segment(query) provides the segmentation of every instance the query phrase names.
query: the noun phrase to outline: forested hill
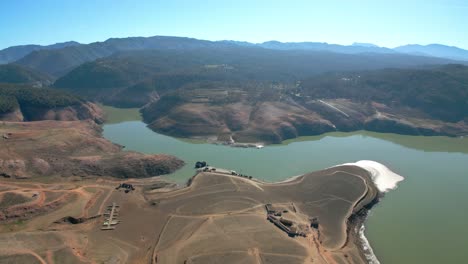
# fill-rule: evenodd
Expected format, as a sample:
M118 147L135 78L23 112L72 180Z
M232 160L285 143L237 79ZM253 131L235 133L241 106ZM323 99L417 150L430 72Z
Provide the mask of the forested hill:
M445 65L437 67L431 67L427 69L387 69L372 71L333 73L326 74L306 79L299 88L301 95L311 98L323 98L328 99L345 98L361 102L374 101L397 107L404 106L418 109L432 117L452 122L457 122L468 117L468 67L461 65Z
M0 51L0 64L5 64L13 62L18 60L29 54L34 51L43 50L59 49L70 46L76 46L81 44L73 41L68 41L70 42L58 43L54 44L45 46L39 45L24 45L14 46L1 50Z
M22 83L26 83L33 84L36 86L50 85L52 82L52 78L46 74L40 73L31 69L26 68L19 65L13 64L7 64L3 65L0 65L0 83L15 83L17 84Z
M156 36L147 38L137 37L114 39L109 39L103 42L97 42L85 45L70 46L60 49L52 49L35 51L18 60L17 63L23 65L40 70L56 77L60 77L75 67L84 63L109 56L115 53L123 51L148 50L188 50L202 48L219 48L235 46L231 44L179 37L170 37Z
M82 64L55 82L54 87L69 90L76 94L95 99L119 106L143 106L148 101L135 99L131 103L127 104L121 100L131 100L129 94L142 98L155 91L159 93L169 88L175 89L189 82L205 80L228 81L293 82L313 76L324 72L380 69L391 67L414 67L424 64L434 64L442 61L436 58L411 56L395 54L346 54L326 52L293 50L289 51L272 50L255 47L231 47L227 48L203 48L187 50L161 50L120 52L108 57Z
M198 75L199 79L187 79L185 84L180 83L181 77L174 78L169 87L157 79L152 83L156 90L161 91L160 98L149 103L142 109L143 117L152 129L160 133L183 137L200 137L217 135L220 140L232 139L242 142L273 142L278 143L285 139L334 131L344 131L365 130L416 135L438 135L459 136L468 134L468 67L461 65L445 65L420 69L387 69L318 74L295 82L282 82L219 80L201 80L202 75Z
M91 119L98 123L103 122L103 114L99 107L76 96L63 91L45 88L38 88L25 84L0 84L0 120L5 121L27 121L50 120L61 120L65 121Z

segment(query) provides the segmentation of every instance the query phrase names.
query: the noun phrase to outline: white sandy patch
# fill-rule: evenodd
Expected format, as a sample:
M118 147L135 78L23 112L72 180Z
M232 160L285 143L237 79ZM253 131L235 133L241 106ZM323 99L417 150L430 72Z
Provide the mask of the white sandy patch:
M396 188L398 183L405 179L400 175L396 174L384 165L380 163L374 161L368 160L363 160L352 163L347 163L337 166L348 165L352 165L360 167L368 171L370 174L373 181L380 192L387 192ZM364 254L367 259L369 264L380 264L371 247L364 233L365 228L363 224L358 231L363 247Z
M396 174L384 165L380 163L374 161L368 160L363 160L353 163L346 163L341 165L352 165L360 167L368 171L371 175L371 177L379 191L383 192L387 192L396 188L398 183L405 178L400 175Z
M377 258L374 253L372 248L370 246L369 242L365 236L364 231L366 230L365 229L364 225L362 225L359 230L358 232L361 240L365 256L368 261L369 264L380 264L379 260Z

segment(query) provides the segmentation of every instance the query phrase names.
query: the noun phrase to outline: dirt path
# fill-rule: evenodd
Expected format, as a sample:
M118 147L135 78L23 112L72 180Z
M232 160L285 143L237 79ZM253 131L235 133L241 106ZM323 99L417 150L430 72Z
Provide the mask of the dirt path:
M47 250L46 255L46 257L48 264L54 264L53 255L53 251L51 250Z
M112 194L112 191L109 191L107 195L102 202L100 208L99 206L98 214L102 214L103 213L106 206L107 202L110 198Z
M159 234L155 244L153 252L152 261L153 264L157 263L158 249L159 244L161 239L168 224L172 218L172 216L169 216L169 217L165 223L162 229Z
M334 106L322 100L318 100L318 101L327 106L337 111L345 116L349 118L350 116L346 113Z
M88 217L89 215L89 209L94 205L95 205L98 199L102 194L103 196L103 190L98 190L95 194L94 193L90 199L89 199L87 203L83 209L82 213L82 217Z

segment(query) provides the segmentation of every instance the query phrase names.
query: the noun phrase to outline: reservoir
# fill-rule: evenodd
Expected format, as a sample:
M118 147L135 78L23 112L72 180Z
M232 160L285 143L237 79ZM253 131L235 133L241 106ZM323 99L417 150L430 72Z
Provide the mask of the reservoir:
M425 263L465 263L468 256L466 248L468 242L468 137L460 138L409 136L361 131L349 133L334 132L318 136L306 137L286 141L278 145L271 145L261 149L247 148L236 148L204 143L200 141L178 139L153 132L140 120L136 109L119 109L104 107L109 116L109 122L104 125L104 136L111 141L125 146L127 150L132 150L153 154L162 153L171 154L184 160L187 165L174 173L163 177L184 184L194 173L193 167L196 161L206 160L210 165L229 169L267 181L272 182L339 164L366 159L380 162L406 178L395 191L388 192L382 202L373 208L366 223L366 235L379 260L384 264Z

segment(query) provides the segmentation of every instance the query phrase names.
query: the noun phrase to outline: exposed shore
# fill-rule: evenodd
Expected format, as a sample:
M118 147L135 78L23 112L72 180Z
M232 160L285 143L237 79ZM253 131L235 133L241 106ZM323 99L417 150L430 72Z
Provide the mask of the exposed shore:
M350 212L347 223L347 241L343 246L344 249L351 242L359 249L359 253L363 259L366 259L367 263L376 264L380 263L374 253L371 246L364 233L365 227L365 222L368 216L369 210L379 202L385 193L397 188L397 184L405 178L395 173L382 164L374 161L366 160L334 166L328 169L338 169L349 166L358 167L365 170L368 174L368 178L378 191L372 194L367 191L355 205ZM285 184L288 185L299 183L303 181L307 174L290 177L284 181L272 183L266 182L254 178L250 180L258 184L261 189L263 185L269 186ZM219 169L215 172L223 174L229 177L239 177L239 175L230 175L228 170ZM190 179L188 185L189 187L194 182L197 175L204 173L201 169L197 174Z
M376 196L374 201L364 206L362 210L357 213L356 224L350 229L354 231L354 235L358 238L360 247L369 264L380 264L380 263L364 233L365 229L365 222L372 207L377 204L384 195L386 193L397 188L398 183L404 180L403 176L397 174L384 165L374 161L366 160L363 160L352 163L346 163L342 165L351 165L360 167L368 171L372 180L381 193L377 196Z
M4 232L9 228L15 228L0 235L0 246L14 238L18 242L12 250L19 256L25 258L34 254L41 256L48 250L54 256L63 256L63 251L36 246L25 249L31 239L55 239L59 241L77 241L87 235L88 246L84 247L77 242L57 248L67 250L68 258L99 262L105 261L111 254L117 263L182 263L186 261L199 261L207 263L219 260L219 252L232 252L224 254L226 263L242 260L254 260L259 257L268 263L274 259L286 263L372 263L368 245L362 236L362 226L369 208L377 201L381 194L372 180L370 172L355 165L343 165L294 177L284 182L270 183L230 174L228 170L196 173L188 187L181 187L157 178L126 180L136 188L128 194L114 189L121 181L105 177L99 177L99 184L90 178L79 181L64 181L36 184L29 180L18 180L10 179L0 186L18 197L28 197L28 207L21 207L22 199L16 199L17 204L4 212L10 217L21 208L29 208L26 227L14 225L5 226ZM99 216L110 202L117 202L121 209L118 217L123 221L116 226L116 231L96 231L95 227L102 224L103 218ZM292 232L305 235L289 236L282 230L265 219L265 202L283 212L283 217L293 222ZM309 225L312 217L318 217L320 225L317 229ZM9 253L0 252L0 260L9 258ZM109 239L126 243L105 243ZM328 190L325 194L317 190Z
M211 138L215 137L218 142L240 142L244 144L262 142L266 144L277 144L289 139L305 136L321 135L325 133L338 131L349 132L360 130L408 135L441 136L448 136L453 137L464 136L468 134L468 126L464 120L449 122L430 117L416 110L403 107L388 106L377 102L363 103L341 98L300 101L259 101L254 103L246 101L222 105L224 106L207 103L194 103L186 102L174 105L169 104L161 106L157 101L141 109L143 120L155 132L175 137L192 138Z
M398 183L404 180L402 176L397 174L384 165L375 161L365 160L360 160L360 161L338 165L331 167L334 168L347 165L360 167L368 172L370 177L377 188L379 192L368 204L364 204L361 208L355 208L353 214L349 217L348 228L349 235L355 242L361 250L362 255L366 258L369 264L380 264L380 263L377 257L374 253L369 241L365 236L365 223L371 208L377 204L384 195L386 193L397 188ZM298 175L286 179L277 183L288 183L296 181L304 175Z
M0 148L4 150L0 154L0 171L4 177L15 178L26 178L48 176L66 177L71 176L85 177L90 176L110 176L120 178L152 177L173 172L184 165L183 161L173 156L160 154L156 155L149 155L131 151L124 151L122 146L113 143L101 136L102 128L91 120L83 121L50 121L18 122L0 122Z

